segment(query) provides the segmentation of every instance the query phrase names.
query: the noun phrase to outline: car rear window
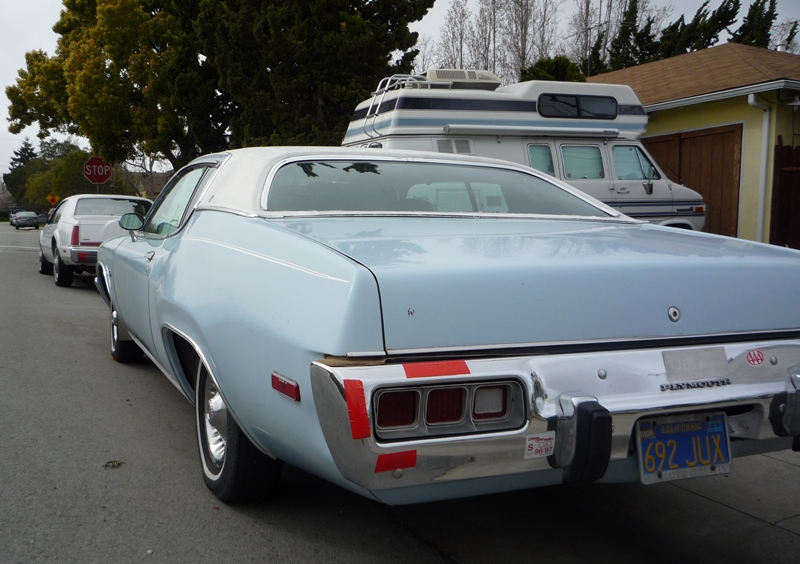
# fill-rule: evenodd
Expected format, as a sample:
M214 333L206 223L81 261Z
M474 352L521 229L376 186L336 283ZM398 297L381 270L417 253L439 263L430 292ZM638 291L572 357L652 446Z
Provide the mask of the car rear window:
M459 164L386 161L363 161L329 160L295 162L282 166L275 175L268 191L267 210L274 211L403 212L464 213L499 213L608 217L605 211L554 184L530 174L515 170Z
M17 217L22 218L28 218L37 217L37 213L36 215L35 212L20 212Z
M144 216L150 208L152 202L142 200L123 198L82 198L77 203L74 215L97 215L120 216L126 213L137 213Z

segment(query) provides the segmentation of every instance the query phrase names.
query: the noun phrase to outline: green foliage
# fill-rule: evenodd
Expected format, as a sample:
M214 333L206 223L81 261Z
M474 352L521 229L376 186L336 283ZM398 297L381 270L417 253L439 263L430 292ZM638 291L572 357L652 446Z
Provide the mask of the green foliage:
M629 0L621 22L617 36L612 40L609 55L609 70L617 70L633 66L638 63L635 50L634 38L637 33L638 5L638 0Z
M197 27L204 53L219 72L221 89L229 94L237 108L230 124L233 146L273 144L340 144L355 105L367 95L383 76L411 72L416 36L408 30L408 24L421 18L433 4L433 0L308 0L300 3L295 0L229 0L201 0ZM405 52L398 61L392 62L391 53Z
M730 41L768 49L771 35L771 29L777 17L776 6L776 0L769 0L768 5L766 0L755 0L750 6L747 14L744 18L742 24L738 30L732 34Z
M411 71L416 37L408 29L408 23L421 19L433 4L431 0L66 0L55 30L59 36L57 52L52 58L40 51L30 52L15 84L5 89L10 102L10 131L17 133L27 126L38 123L42 139L54 132L79 134L89 139L94 150L110 162L121 162L141 149L147 155L163 155L176 169L199 154L223 150L227 147L275 143L340 143L355 104L367 95L383 75ZM392 62L393 53L401 53L399 60Z
M10 170L13 171L25 165L29 162L37 157L35 149L30 143L28 138L25 138L20 148L14 152L10 162Z
M19 206L25 208L29 208L33 207L27 198L26 193L26 186L29 178L38 173L48 170L48 163L42 159L36 158L4 175L3 179L11 195L14 202Z
M720 34L728 29L735 21L740 8L740 0L723 0L722 4L714 11L709 12L708 7L709 2L705 1L698 9L693 18L687 25L684 21L683 16L666 27L662 31L658 47L654 59L663 59L713 46L718 42Z
M566 56L560 55L552 58L540 58L535 64L528 68L521 70L521 81L536 80L574 82L585 82L586 78L578 65L569 60Z
M603 45L605 41L605 32L600 32L592 48L588 58L581 60L580 66L587 77L603 73L609 71L605 59L605 54L603 51Z

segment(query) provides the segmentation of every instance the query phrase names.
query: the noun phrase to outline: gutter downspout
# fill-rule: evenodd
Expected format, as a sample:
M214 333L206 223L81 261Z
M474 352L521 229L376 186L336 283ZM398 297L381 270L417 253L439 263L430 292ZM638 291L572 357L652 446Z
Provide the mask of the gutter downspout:
M756 94L748 94L748 105L763 111L762 132L762 143L759 187L757 225L756 242L764 242L764 233L766 194L768 175L769 131L771 111L770 106L759 104L756 100Z

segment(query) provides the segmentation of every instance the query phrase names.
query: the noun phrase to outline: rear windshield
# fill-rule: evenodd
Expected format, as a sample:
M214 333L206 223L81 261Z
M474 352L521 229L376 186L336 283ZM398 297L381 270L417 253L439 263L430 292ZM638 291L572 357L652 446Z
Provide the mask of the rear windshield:
M121 198L82 198L77 203L74 215L97 215L120 216L126 213L137 213L144 216L151 207L151 202L144 200Z
M37 217L37 214L34 212L20 212L18 215L19 218L26 218Z
M609 217L606 212L554 184L535 176L518 171L469 165L386 161L343 161L331 160L294 162L283 166L276 174L268 192L267 209L271 211L347 211L463 213L504 213Z

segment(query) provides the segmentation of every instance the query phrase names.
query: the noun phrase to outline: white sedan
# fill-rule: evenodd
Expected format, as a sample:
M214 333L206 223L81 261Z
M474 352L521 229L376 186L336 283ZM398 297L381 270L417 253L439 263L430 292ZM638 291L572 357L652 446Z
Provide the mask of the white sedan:
M53 274L57 286L71 286L74 273L88 272L94 274L97 259L97 249L104 241L125 233L118 223L120 216L126 213L146 214L152 204L149 199L131 196L88 194L71 196L61 201L50 216L40 235L40 267L39 272L43 274Z

